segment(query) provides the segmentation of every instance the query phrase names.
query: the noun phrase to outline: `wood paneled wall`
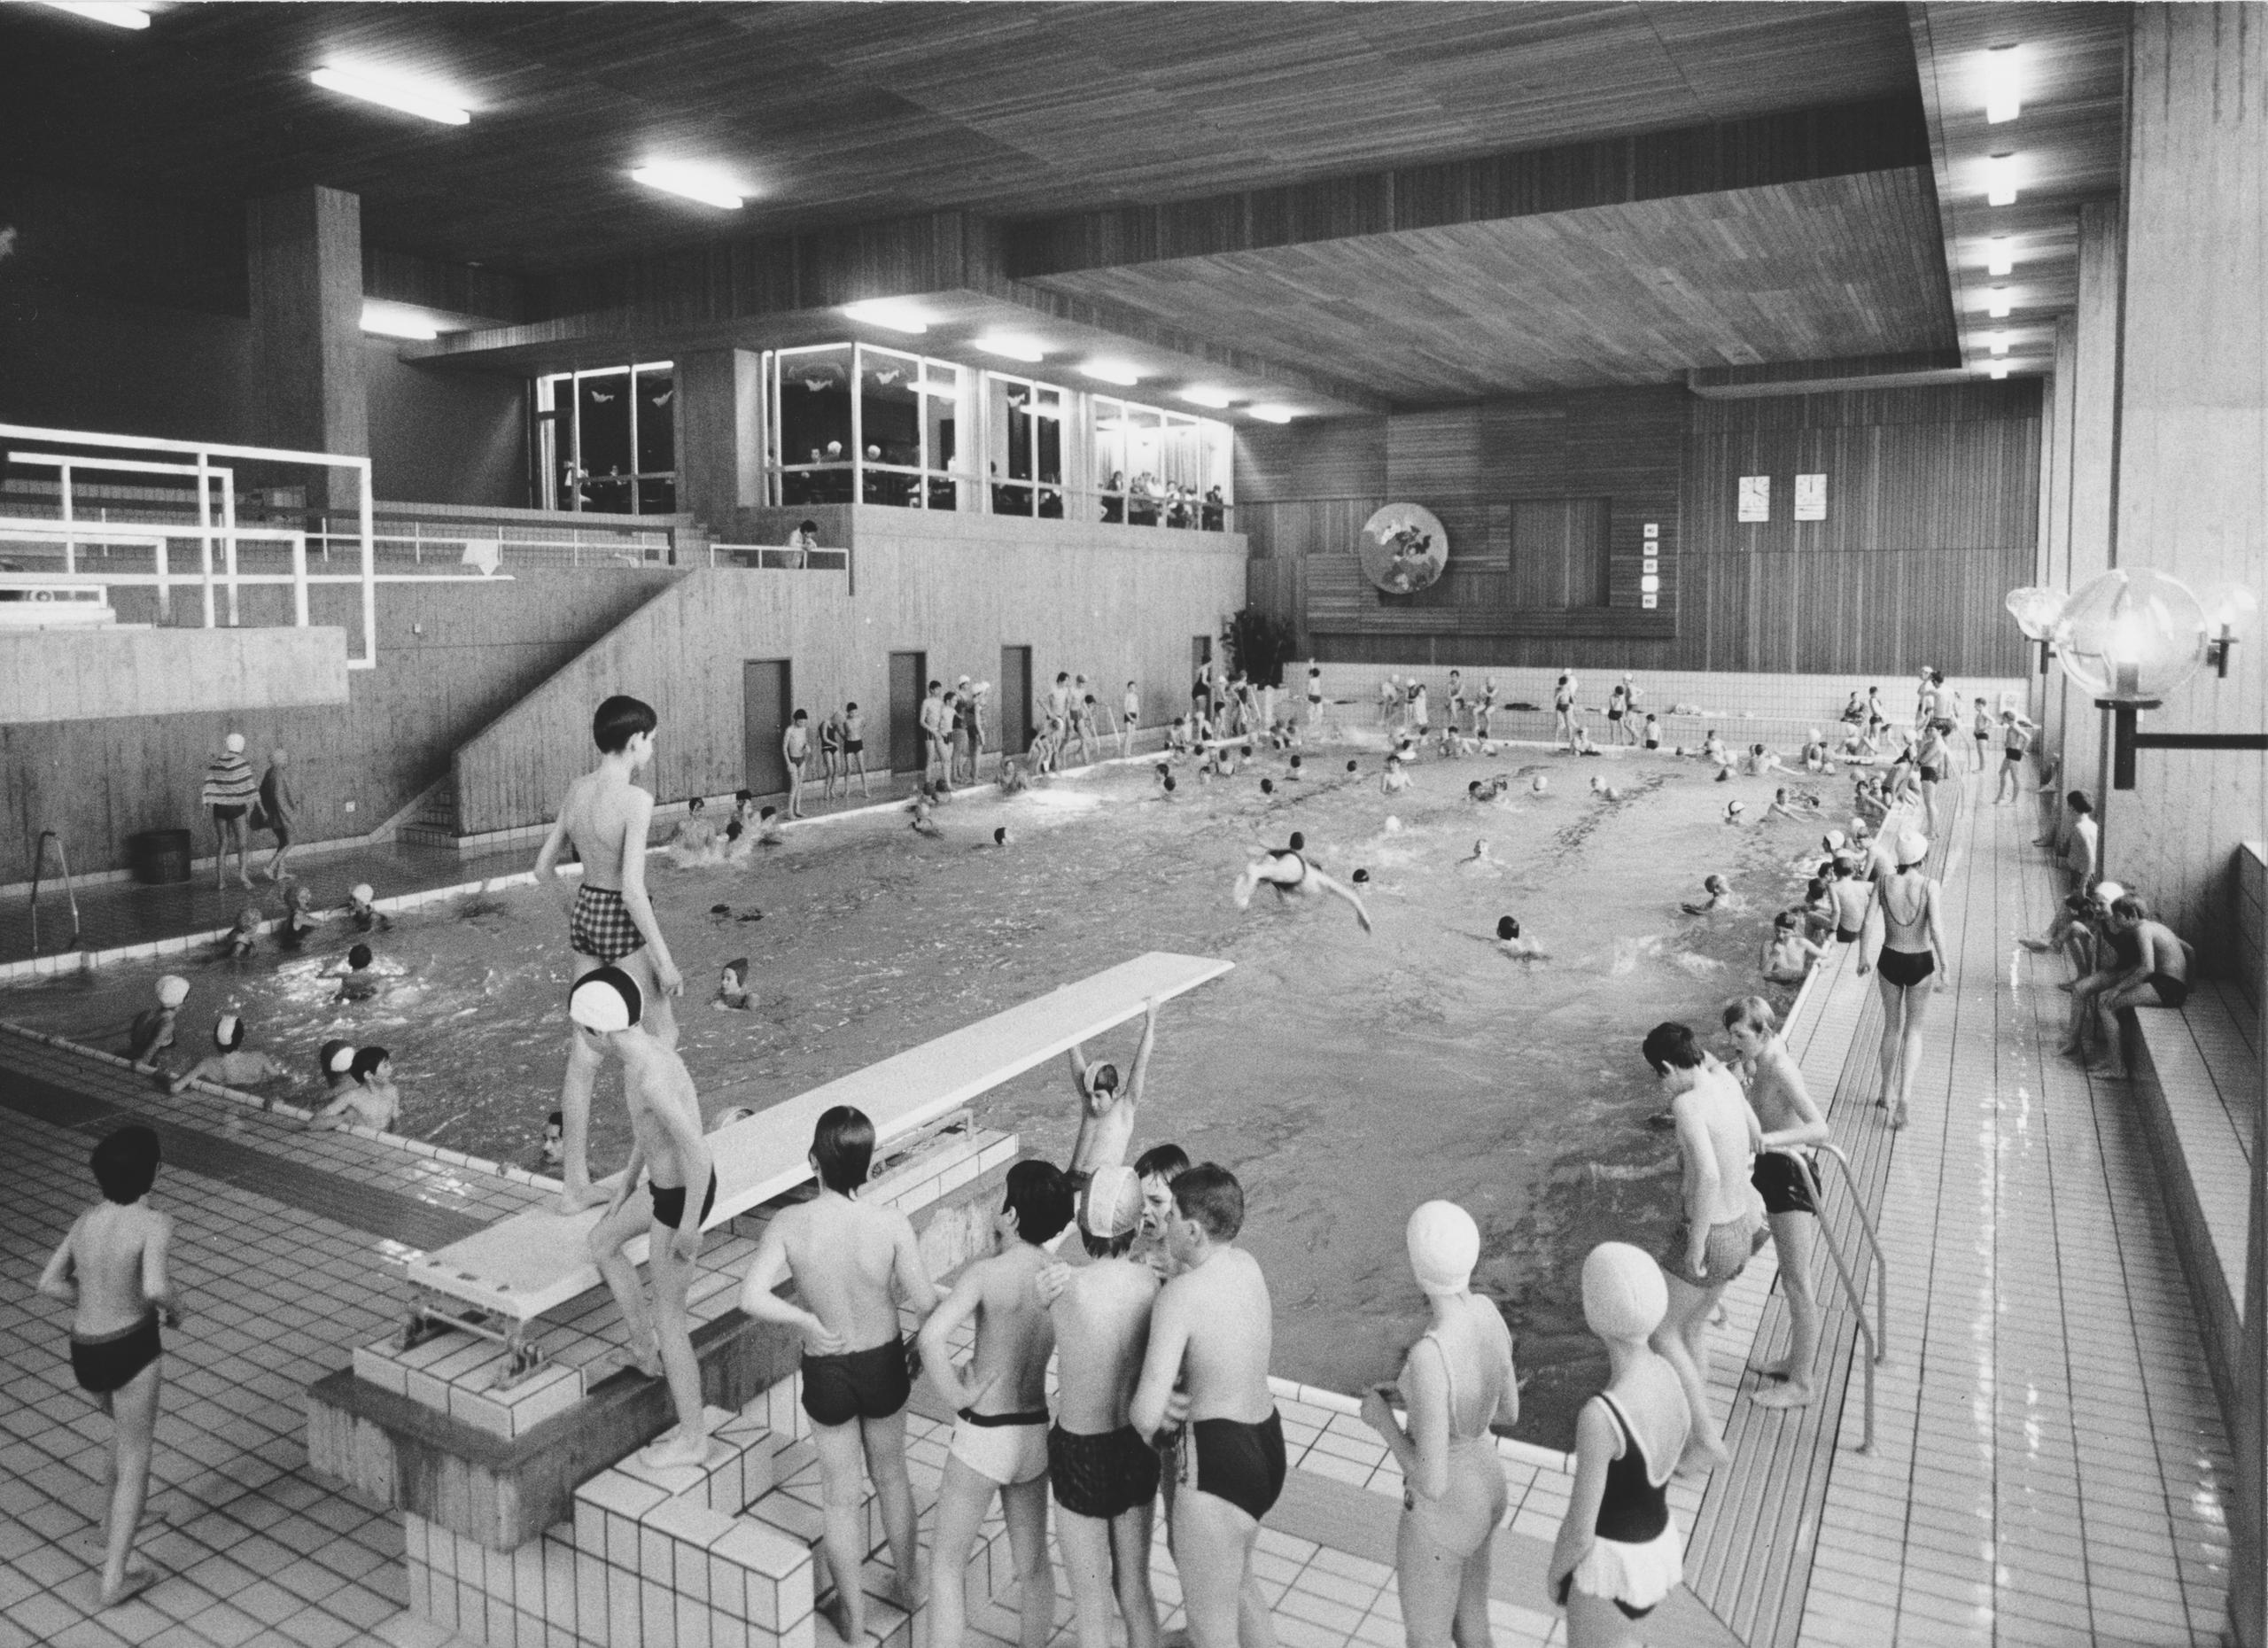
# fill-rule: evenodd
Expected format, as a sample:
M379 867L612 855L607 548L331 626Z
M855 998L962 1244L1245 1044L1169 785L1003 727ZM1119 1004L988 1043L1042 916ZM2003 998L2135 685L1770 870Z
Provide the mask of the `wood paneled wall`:
M2024 650L2002 616L2001 596L2031 578L2035 552L2040 445L2038 385L2013 382L1711 400L1676 389L1601 391L1391 416L1384 435L1386 488L1355 496L1293 498L1280 490L1304 475L1357 477L1366 467L1361 431L1337 435L1308 457L1276 440L1261 448L1262 495L1248 502L1239 469L1239 514L1257 561L1251 597L1296 618L1311 649L1340 661L1894 674L1930 664L1967 677L2021 673ZM1581 498L1607 499L1610 607L1546 611L1519 605L1556 593L1505 572L1522 517ZM1451 570L1433 589L1388 608L1362 579L1351 550L1360 522L1387 499L1423 503L1441 517L1453 542ZM1774 477L1775 519L1747 526L1736 522L1737 478L1759 472ZM1661 594L1657 611L1636 610L1638 569L1647 520L1659 525ZM1828 519L1818 524L1792 521L1793 476L1801 471L1829 475Z

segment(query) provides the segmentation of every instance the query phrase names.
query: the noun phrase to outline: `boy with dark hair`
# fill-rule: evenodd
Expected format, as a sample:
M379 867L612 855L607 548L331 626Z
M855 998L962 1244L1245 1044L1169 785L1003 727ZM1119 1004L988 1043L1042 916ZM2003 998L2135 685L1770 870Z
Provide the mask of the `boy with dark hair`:
M716 1199L717 1177L705 1140L698 1100L684 1061L642 1027L642 993L633 977L617 968L601 968L577 980L570 994L570 1017L579 1039L597 1056L611 1053L623 1065L624 1095L633 1134L633 1149L606 1209L588 1236L588 1251L620 1309L630 1336L625 1353L640 1372L666 1378L679 1424L675 1431L641 1451L641 1461L655 1468L701 1464L707 1457L708 1425L700 1369L691 1343L687 1297L704 1223ZM625 1248L639 1234L646 1234L653 1297L651 1310ZM649 1169L649 1210L627 1204L642 1167Z
M366 1126L383 1131L393 1131L398 1122L401 1100L392 1078L390 1051L377 1046L353 1049L340 1043L332 1045L336 1052L327 1053L325 1067L328 1074L338 1056L343 1055L346 1081L332 1087L330 1102L308 1121L310 1128Z
M860 1581L866 1525L859 1491L861 1464L872 1478L891 1552L898 1601L911 1612L915 1607L916 1517L905 1458L905 1405L911 1393L909 1360L899 1328L899 1297L924 1319L937 1308L938 1295L922 1263L913 1230L903 1212L856 1201L870 1170L875 1134L869 1118L851 1107L836 1106L819 1117L808 1158L821 1188L815 1200L783 1209L768 1223L743 1281L739 1307L750 1317L794 1328L804 1337L801 1398L822 1472L826 1528L821 1551L837 1589L837 1631L851 1644L864 1643L865 1600ZM794 1304L773 1291L791 1279L810 1309Z
M794 711L782 738L781 749L783 762L788 773L787 817L791 820L803 818L802 794L805 771L812 753L808 711L798 707Z
M1070 1222L1074 1196L1062 1174L1049 1162L1024 1159L1010 1167L1002 1206L994 1221L995 1251L968 1264L949 1296L924 1324L919 1341L923 1366L957 1416L937 1504L929 1592L932 1648L960 1648L966 1627L966 1569L980 1526L998 1494L1020 1590L1021 1648L1044 1648L1053 1630L1054 1582L1046 1547L1048 1438L1045 1372L1055 1348L1054 1325L1039 1301L1036 1282L1052 1257L1045 1247ZM952 1333L973 1322L975 1345L966 1375L952 1363Z
M1173 1208L1171 1181L1192 1165L1186 1153L1177 1144L1168 1142L1153 1146L1138 1158L1133 1167L1143 1195L1143 1214L1133 1254L1162 1278L1169 1273L1170 1264L1165 1249L1165 1232Z
M633 979L644 1002L644 1025L663 1049L674 1048L678 1031L670 999L683 987L645 889L646 851L654 802L651 793L632 781L653 758L657 719L651 707L631 696L617 696L605 699L593 717L593 736L602 758L594 771L573 781L535 864L537 883L555 890L569 916L571 976L577 981L603 967L616 967ZM561 1105L564 1125L559 1210L566 1215L605 1199L590 1178L586 1147L591 1097L602 1055L595 1043L571 1032ZM580 856L585 874L571 897L556 872L563 855L571 844Z
M1122 1162L1144 1093L1146 1069L1154 1044L1158 1002L1154 998L1146 1004L1145 1025L1129 1077L1122 1088L1117 1066L1108 1061L1089 1062L1082 1043L1075 1043L1068 1054L1070 1069L1081 1102L1080 1121L1067 1178L1075 1192L1084 1188L1098 1170Z
M105 1199L80 1215L46 1266L37 1285L40 1294L74 1307L70 1356L78 1383L114 1421L105 1551L97 1596L102 1608L115 1606L150 1586L157 1576L148 1567L130 1566L133 1544L146 1500L161 1387L159 1324L178 1328L182 1314L167 1271L173 1224L167 1215L146 1205L161 1160L159 1136L146 1125L132 1124L108 1134L93 1148L89 1164Z
M1234 1245L1245 1213L1242 1188L1229 1170L1209 1162L1184 1170L1171 1184L1175 1208L1166 1235L1176 1273L1157 1298L1138 1385L1129 1404L1130 1423L1144 1435L1185 1425L1179 1448L1179 1485L1171 1497L1171 1533L1193 1648L1274 1648L1268 1602L1251 1567L1260 1522L1279 1496L1287 1473L1282 1428L1267 1380L1272 1341L1272 1305L1264 1278L1252 1255Z

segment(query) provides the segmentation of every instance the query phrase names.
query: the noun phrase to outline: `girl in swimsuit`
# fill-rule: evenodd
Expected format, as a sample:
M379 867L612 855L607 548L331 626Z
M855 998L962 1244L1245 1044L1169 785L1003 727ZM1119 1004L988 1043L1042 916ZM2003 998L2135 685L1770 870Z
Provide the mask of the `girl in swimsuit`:
M1655 1262L1635 1246L1612 1241L1593 1248L1582 1269L1585 1322L1607 1348L1611 1372L1608 1388L1588 1401L1579 1413L1575 1481L1549 1566L1550 1592L1566 1609L1568 1648L1604 1648L1639 1641L1634 1627L1682 1582L1682 1541L1666 1499L1666 1485L1686 1443L1691 1419L1674 1370L1647 1344L1666 1312L1666 1286Z
M1364 1399L1361 1415L1384 1439L1403 1472L1406 1485L1397 1550L1402 1607L1409 1648L1446 1648L1451 1642L1476 1645L1489 1642L1488 1606L1491 1538L1506 1509L1507 1487L1490 1428L1495 1420L1516 1421L1518 1405L1511 1335L1495 1302L1471 1292L1469 1278L1480 1254L1480 1232L1469 1213L1453 1203L1435 1200L1419 1206L1408 1222L1406 1241L1411 1270L1432 1306L1433 1323L1405 1359L1397 1387L1375 1387ZM1386 1393L1397 1388L1408 1409L1409 1430L1397 1424Z
M1888 1108L1893 1130L1906 1126L1914 1071L1919 1057L1921 1028L1930 992L1926 982L1936 973L1940 991L1947 986L1942 958L1938 884L1920 869L1930 849L1928 839L1909 828L1895 843L1896 870L1878 878L1878 901L1883 921L1883 940L1873 965L1878 972L1884 1014L1880 1052L1882 1093L1876 1107ZM1870 965L1862 959L1859 971L1865 975Z

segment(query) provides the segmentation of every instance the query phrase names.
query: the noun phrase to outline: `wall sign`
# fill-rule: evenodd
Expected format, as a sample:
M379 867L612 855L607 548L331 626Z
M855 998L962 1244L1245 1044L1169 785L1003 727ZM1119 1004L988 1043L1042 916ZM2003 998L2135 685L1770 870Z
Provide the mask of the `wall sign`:
M1643 539L1650 541L1658 540L1660 534L1658 523L1653 522L1643 523Z
M1769 476L1744 476L1739 478L1737 519L1743 523L1767 523L1770 517L1771 481Z
M1823 521L1826 517L1826 474L1798 474L1795 478L1794 518L1798 521Z
M1445 567L1449 551L1445 532L1437 517L1424 507L1404 503L1390 503L1377 510L1363 525L1355 548L1363 571L1374 586L1386 593L1400 595L1421 591L1437 581Z

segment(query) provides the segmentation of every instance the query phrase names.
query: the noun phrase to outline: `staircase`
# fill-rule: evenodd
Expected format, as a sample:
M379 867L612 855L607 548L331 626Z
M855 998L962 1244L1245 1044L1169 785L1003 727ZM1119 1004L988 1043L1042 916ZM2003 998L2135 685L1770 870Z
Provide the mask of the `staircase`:
M458 844L458 810L455 778L453 769L424 791L400 820L395 828L396 840L413 844L452 848Z

